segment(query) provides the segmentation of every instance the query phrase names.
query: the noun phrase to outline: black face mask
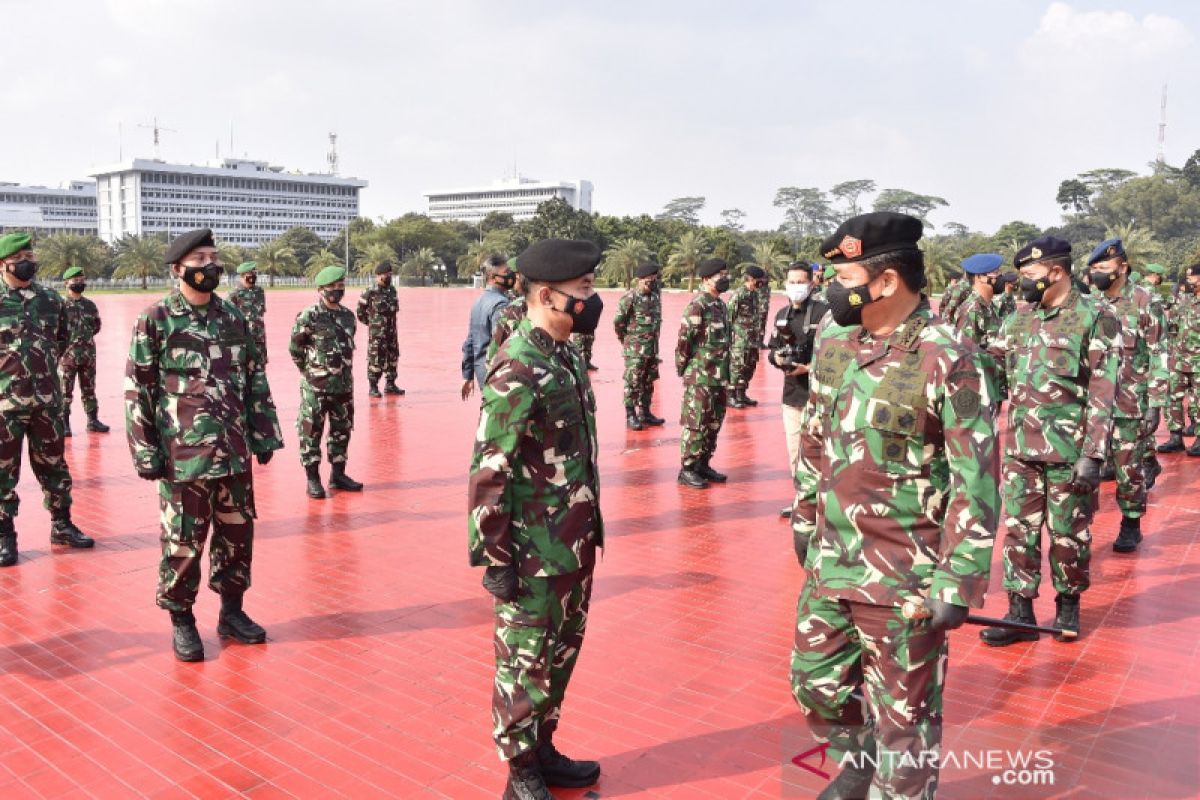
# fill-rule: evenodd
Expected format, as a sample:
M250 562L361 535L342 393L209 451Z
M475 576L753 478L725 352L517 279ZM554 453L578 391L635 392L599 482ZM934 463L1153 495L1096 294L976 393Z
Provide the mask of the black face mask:
M222 272L218 265L211 263L204 266L189 266L184 268L183 281L196 290L203 293L212 293L219 285Z
M323 289L321 292L322 297L330 303L337 304L341 301L344 295L345 291L344 289Z
M70 284L66 287L71 291L77 293L83 293L85 290L87 285L86 282L78 282L73 284Z
M252 287L256 285L257 281L257 277L253 275L247 275L244 279L246 285Z
M873 301L869 291L869 282L851 288L847 288L837 281L833 281L825 289L825 298L834 322L841 326L848 326L861 325L863 308Z
M570 316L572 320L571 332L586 335L590 335L594 333L598 325L603 308L603 302L599 294L593 294L585 300L580 299L561 291L554 290L568 299L568 303L562 311Z
M715 287L718 293L723 293L729 290L731 283L729 277L726 276L716 280Z
M1105 291L1111 287L1118 277L1115 273L1102 272L1094 270L1090 272L1090 278L1092 285L1100 291Z
M391 276L384 276L380 282L380 286L385 287L390 285L392 281Z
M508 291L512 290L515 286L516 282L516 273L508 273L510 274L500 277L500 287L505 290Z
M1020 283L1020 290L1023 298L1026 302L1035 303L1040 303L1047 289L1052 285L1048 280L1048 276L1037 279L1033 279L1022 277Z
M37 263L29 259L23 259L13 264L10 268L11 273L18 281L29 281L33 279L37 270Z

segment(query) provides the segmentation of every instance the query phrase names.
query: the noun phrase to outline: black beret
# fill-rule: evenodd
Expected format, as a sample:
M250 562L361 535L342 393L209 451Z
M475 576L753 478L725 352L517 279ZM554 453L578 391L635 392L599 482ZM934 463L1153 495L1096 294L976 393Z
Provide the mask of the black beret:
M374 274L378 275L387 274L391 273L393 270L391 264L385 262L385 263L378 264L374 270Z
M761 268L756 265L752 265L746 269L746 276L756 279L762 279L766 277L766 273Z
M167 248L164 255L164 263L170 265L178 263L190 252L200 247L215 247L212 231L208 228L203 228L184 233L177 237Z
M835 263L847 263L894 251L917 249L917 242L923 234L923 223L918 219L909 215L892 212L872 212L857 216L843 222L833 234L821 243L821 254Z
M547 239L532 244L517 257L518 270L528 281L554 283L572 280L595 271L602 258L601 250L593 242L582 240Z
M1049 236L1040 236L1027 244L1015 253L1013 263L1018 268L1037 261L1065 256L1070 256L1072 247L1068 241L1057 237Z
M636 267L635 276L638 278L645 278L659 273L660 269L659 265L652 261L643 261Z
M711 277L728 268L727 262L719 258L709 258L700 262L697 267L697 275L703 278Z
M1200 275L1200 263L1196 263L1189 266L1186 271L1188 275Z

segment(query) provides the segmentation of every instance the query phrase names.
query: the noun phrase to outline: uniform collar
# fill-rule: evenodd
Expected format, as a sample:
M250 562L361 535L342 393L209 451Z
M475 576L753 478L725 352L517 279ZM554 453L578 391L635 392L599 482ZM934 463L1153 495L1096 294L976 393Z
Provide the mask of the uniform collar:
M193 316L198 318L211 314L214 307L217 303L218 299L214 292L203 312L199 312L197 308L191 304L185 299L180 291L176 289L167 297L165 302L169 313L175 316Z
M872 340L865 328L860 328L856 336L857 340L861 343L875 341L877 344L910 352L915 351L919 343L921 333L931 320L932 316L928 297L922 293L916 307L907 319L890 334L876 340Z

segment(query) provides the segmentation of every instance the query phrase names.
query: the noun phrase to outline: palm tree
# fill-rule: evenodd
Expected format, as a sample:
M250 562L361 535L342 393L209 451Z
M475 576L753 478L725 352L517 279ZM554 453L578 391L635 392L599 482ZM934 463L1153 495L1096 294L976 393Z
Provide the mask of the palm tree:
M1143 266L1161 257L1163 253L1163 247L1155 238L1152 230L1137 227L1134 221L1116 225L1106 231L1106 238L1120 238L1129 264L1131 269L1137 269L1134 265Z
M301 273L301 266L293 249L289 247L278 239L274 239L263 244L256 251L254 260L257 266L257 271L268 275L269 286L274 287L276 275L297 275Z
M407 277L419 277L423 287L427 278L432 273L434 266L440 263L432 248L422 247L401 264L400 273Z
M319 251L311 257L306 263L306 276L311 279L315 278L320 271L330 266L341 266L343 262L342 256L327 248Z
M249 260L247 249L238 245L226 242L218 242L217 246L218 252L218 258L226 271L231 271L236 269L240 264Z
M57 277L68 268L74 266L81 268L86 276L92 277L101 275L111 260L112 254L108 246L96 236L62 233L49 236L37 242L36 247L38 260L48 276Z
M355 271L361 275L371 275L376 267L382 264L395 265L397 258L395 250L388 244L384 242L374 242L366 247L361 256L355 264Z
M116 256L116 268L113 274L113 278L140 278L143 291L147 288L147 280L150 275L161 273L164 268L165 242L157 236L141 236L128 234L119 239L115 246Z
M765 241L753 246L752 252L753 263L766 272L769 280L781 281L786 274L787 268L790 262L787 256L782 254L775 250L773 243Z
M694 290L694 279L697 266L707 253L707 244L702 235L697 231L686 231L672 247L670 253L664 273L664 278L677 278L687 275L689 293Z
M617 240L605 253L604 260L600 268L600 276L616 285L621 284L628 288L632 283L637 266L648 258L649 250L646 244L640 239L630 237Z
M959 261L952 249L943 237L930 237L921 240L920 246L924 254L925 270L927 282L926 291L931 294L939 294L946 288L949 276L959 267Z

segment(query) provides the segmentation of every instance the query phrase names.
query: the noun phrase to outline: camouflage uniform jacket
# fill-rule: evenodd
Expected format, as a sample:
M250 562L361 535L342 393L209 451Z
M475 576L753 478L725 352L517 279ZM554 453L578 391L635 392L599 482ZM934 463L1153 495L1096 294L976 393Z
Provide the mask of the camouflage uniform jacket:
M1001 320L992 301L986 301L976 292L972 291L958 306L953 326L965 337L974 343L978 348L986 350L999 329Z
M635 287L627 292L620 298L614 320L614 327L618 340L623 344L625 358L657 357L662 320L661 296L653 291L643 294Z
M289 354L301 373L304 381L318 394L340 395L353 393L353 371L352 366L356 329L355 314L341 305L331 311L319 301L298 314L292 330L289 346Z
M234 306L214 295L205 308L192 307L177 290L142 312L135 324L125 379L126 433L136 469L147 472L163 467L168 480L179 482L226 477L249 471L251 455L283 448L282 438L266 375L244 318Z
M756 342L760 344L766 340L766 328L772 296L771 287L768 285L755 290L757 297L758 322L756 330Z
M1015 295L1005 291L1000 294L999 298L997 298L996 305L998 317L1002 320L1009 315L1015 312L1017 308L1017 300Z
M732 328L732 347L739 349L747 349L757 346L762 341L759 332L759 296L755 290L741 286L732 292L727 307L727 317Z
M363 292L358 302L356 312L358 321L368 326L371 335L375 336L395 331L398 312L398 295L395 287L391 285L383 287L374 284Z
M1114 417L1120 419L1141 419L1148 406L1164 408L1167 398L1168 374L1164 333L1165 321L1161 307L1146 287L1127 281L1115 299L1099 293L1122 324L1119 372Z
M96 364L96 353L95 336L101 331L101 320L97 306L88 298L82 297L77 300L67 296L63 300L68 330L68 342L61 355L59 362L67 366L89 366Z
M61 403L61 391L57 368L59 355L68 342L69 328L62 298L54 291L33 281L25 288L13 288L0 279L0 412L27 410Z
M981 607L988 584L994 535L1000 519L999 462L995 422L996 399L990 357L933 316L924 297L914 313L891 335L876 339L862 327L827 326L821 335L810 375L811 396L803 418L797 500L793 523L796 535L809 538L805 568L811 574L820 596L892 607L925 596L964 606Z
M1072 288L1062 306L1047 309L1031 303L1004 320L990 350L1010 392L1006 457L1048 463L1073 464L1081 455L1104 460L1112 426L1121 341L1120 324L1106 304L1099 304Z
M1170 343L1174 369L1184 372L1200 372L1200 297L1182 290L1178 296L1171 315L1171 324L1172 334Z
M724 301L702 290L691 301L684 312L676 345L676 372L687 383L702 385L724 386L729 383L729 364L730 334Z
M955 324L958 309L962 303L973 290L968 280L960 278L950 284L943 293L938 306L938 315L945 321L951 324Z
M526 319L527 309L527 303L523 297L518 297L505 306L497 319L492 333L492 337L487 350L487 365L491 363L496 353L506 340L511 336L522 321Z
M594 398L585 366L574 348L567 343L556 343L548 333L525 321L501 347L491 365L484 387L468 490L469 561L472 566L516 566L523 577L538 577L568 574L595 563L595 547L603 545L603 529L598 498L597 447Z
M265 342L266 331L265 326L265 320L266 306L264 289L258 286L248 287L240 286L228 295L228 299L242 314L246 320L251 334L257 342Z

